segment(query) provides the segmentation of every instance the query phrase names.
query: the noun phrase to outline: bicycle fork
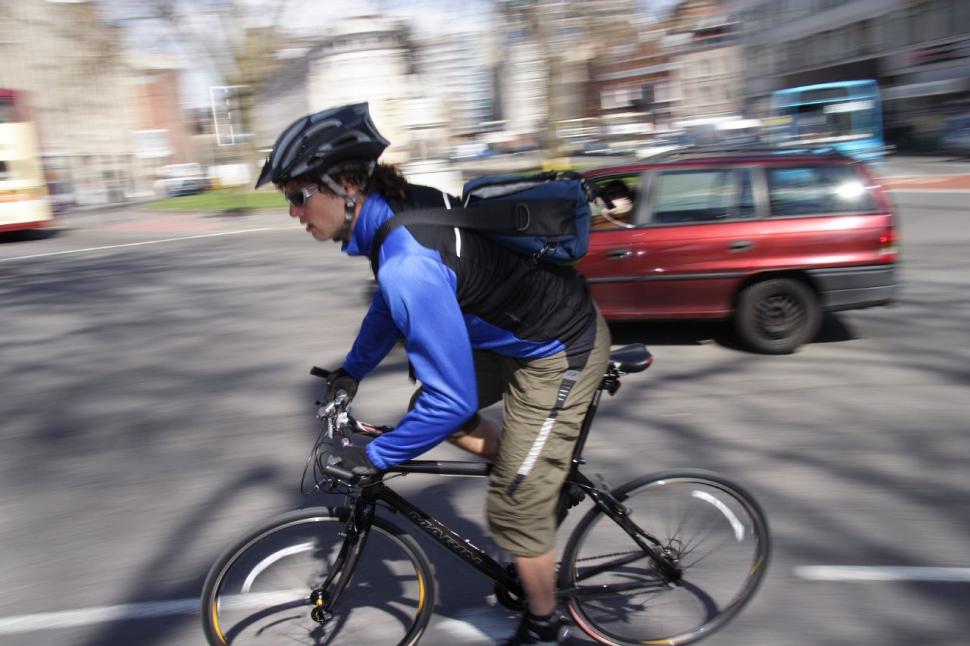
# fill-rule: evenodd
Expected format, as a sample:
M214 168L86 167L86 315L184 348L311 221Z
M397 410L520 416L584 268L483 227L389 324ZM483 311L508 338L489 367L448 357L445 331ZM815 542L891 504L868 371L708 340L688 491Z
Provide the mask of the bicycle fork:
M333 617L333 609L352 578L368 537L376 509L374 504L366 504L358 502L349 511L349 515L345 526L344 541L331 569L322 583L311 591L308 599L312 605L311 618L321 625L328 623Z

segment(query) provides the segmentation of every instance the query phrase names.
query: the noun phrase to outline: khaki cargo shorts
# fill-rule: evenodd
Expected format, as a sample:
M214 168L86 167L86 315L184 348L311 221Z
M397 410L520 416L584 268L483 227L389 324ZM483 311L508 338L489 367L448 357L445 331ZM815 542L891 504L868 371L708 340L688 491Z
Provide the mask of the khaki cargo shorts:
M556 527L555 511L559 493L570 466L571 454L590 402L604 375L609 360L610 332L602 317L597 315L596 343L583 365L571 365L564 351L546 358L527 360L508 357L485 351L476 351L474 355L481 409L503 400L503 430L499 454L490 477L486 508L488 524L494 539L501 548L516 556L535 556L546 553L554 547Z

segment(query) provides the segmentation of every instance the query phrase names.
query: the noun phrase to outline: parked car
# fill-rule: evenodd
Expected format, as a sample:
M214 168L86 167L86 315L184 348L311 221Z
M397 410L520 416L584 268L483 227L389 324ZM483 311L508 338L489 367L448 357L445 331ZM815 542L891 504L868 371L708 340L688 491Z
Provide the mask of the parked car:
M578 267L587 277L600 307L607 319L730 319L744 343L754 350L772 354L790 353L817 335L823 312L889 304L896 289L897 236L896 219L889 199L865 166L837 154L781 154L754 152L687 154L674 160L598 169L585 174L595 188L620 179L636 193L629 222L606 220L592 229L588 253Z
M160 185L156 187L156 191L161 193L167 197L175 197L198 194L210 189L210 183L208 179L204 177L178 177L160 180Z
M50 205L54 215L59 214L77 205L75 195L69 182L62 180L53 180L48 182L48 193Z

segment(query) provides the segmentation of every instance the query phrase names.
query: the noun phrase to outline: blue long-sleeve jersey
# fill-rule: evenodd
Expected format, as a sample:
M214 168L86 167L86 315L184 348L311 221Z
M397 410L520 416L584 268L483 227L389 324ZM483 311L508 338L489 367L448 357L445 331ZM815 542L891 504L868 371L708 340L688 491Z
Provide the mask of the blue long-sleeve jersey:
M477 387L471 349L485 349L521 359L545 357L565 350L568 354L589 352L595 336L595 310L584 280L572 270L531 261L474 232L435 225L413 225L392 230L380 249L378 288L343 368L359 380L376 367L403 335L407 355L423 388L413 408L399 422L394 431L377 438L366 448L369 459L381 470L416 457L445 439L478 410ZM350 239L342 248L347 254L369 256L373 239L380 225L395 214L381 195L373 193L364 202ZM412 186L409 208L442 206L442 194L423 187ZM427 203L435 195L438 202Z

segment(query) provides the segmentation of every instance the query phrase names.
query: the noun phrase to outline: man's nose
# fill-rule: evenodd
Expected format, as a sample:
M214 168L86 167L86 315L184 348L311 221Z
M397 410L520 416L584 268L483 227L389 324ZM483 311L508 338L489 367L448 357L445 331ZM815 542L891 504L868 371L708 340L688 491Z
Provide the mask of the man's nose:
M303 212L303 208L299 206L294 205L290 204L289 213L290 217L297 218L301 216Z

